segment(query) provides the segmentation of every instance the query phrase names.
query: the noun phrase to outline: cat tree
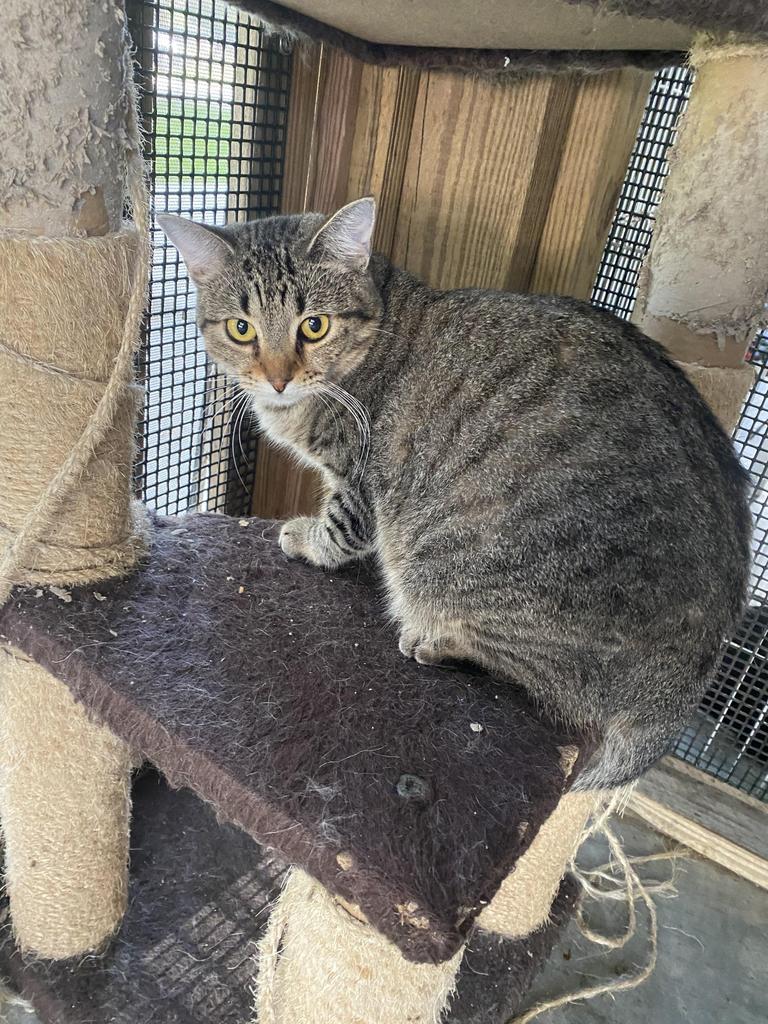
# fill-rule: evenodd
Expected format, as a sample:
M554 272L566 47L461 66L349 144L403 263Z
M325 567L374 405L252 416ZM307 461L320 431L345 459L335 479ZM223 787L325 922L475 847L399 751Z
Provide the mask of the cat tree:
M131 374L147 275L147 219L121 6L66 0L64 34L43 7L14 2L0 13L0 55L16 118L14 177L3 182L0 252L0 357L3 391L0 594L0 815L13 934L21 956L5 942L3 963L45 1018L65 1021L87 968L39 967L92 951L130 965L150 959L146 936L163 904L155 889L138 887L125 926L139 951L132 961L118 932L126 909L131 767L147 760L213 807L229 838L218 853L222 874L263 857L253 840L292 865L260 945L257 1007L260 1024L431 1022L442 1014L459 978L449 1020L493 1019L459 964L475 921L473 977L503 948L516 988L496 1010L510 1012L551 943L550 914L561 917L571 895L561 880L595 799L567 792L600 738L566 731L540 719L521 697L485 677L404 664L369 583L353 572L329 576L284 560L267 523L203 515L154 521L131 498L132 435L139 398ZM685 363L724 421L732 420L749 382L739 360L761 316L768 261L761 243L768 212L764 166L753 152L768 110L764 47L741 44L697 49L699 76L644 281L641 317ZM265 16L372 59L498 67L487 51L392 51L323 25L331 6L306 3L302 17L271 4L258 6ZM665 61L658 48L689 46L692 28L647 21L626 20L623 50L645 29L642 55L560 55L565 39L526 37L518 47L547 48L546 69ZM135 827L173 878L179 869L185 821L207 836L218 827L199 802L169 797L156 820L145 795L137 803ZM83 993L109 1019L133 1019L111 974ZM37 44L35 64L15 45L22 28ZM120 226L124 183L133 205L134 226ZM705 202L691 224L693 170ZM530 65L533 58L509 51L500 64ZM230 1021L219 1003L203 1019ZM590 5L571 5L578 16L592 18ZM688 259L674 258L686 236ZM176 831L162 824L176 814Z

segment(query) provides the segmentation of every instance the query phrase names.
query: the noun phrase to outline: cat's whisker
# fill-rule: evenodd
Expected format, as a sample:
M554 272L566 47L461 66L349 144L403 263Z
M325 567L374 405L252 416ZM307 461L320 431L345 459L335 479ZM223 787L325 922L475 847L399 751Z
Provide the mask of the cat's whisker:
M316 388L312 391L314 395L332 415L339 429L340 438L343 438L345 432L343 423L333 403L327 400L322 391Z
M367 410L358 399L335 382L327 382L338 392L340 397L345 401L350 411L356 411L358 417L365 436L366 445L370 439L370 417Z
M361 440L364 440L368 430L367 413L357 400L342 388L333 382L325 381L326 393L335 398L352 416L356 424L361 435Z
M357 413L344 399L341 395L337 394L327 386L328 382L326 382L325 393L328 397L334 400L349 412L357 429L362 446L364 443L364 429Z
M206 403L204 407L204 414L202 418L202 425L205 426L209 421L217 416L224 418L226 417L227 409L228 405L232 405L232 416L240 398L228 395L223 397L219 400L211 403Z
M206 407L211 401L216 402L230 397L236 393L238 389L238 384L234 381L228 381L224 378L220 377L214 380L210 381L200 394L195 396L196 401L202 400Z
M201 398L208 399L210 395L216 397L220 394L225 395L235 393L238 386L236 382L230 382L225 379L220 379L210 382L201 394Z
M247 462L247 456L242 443L242 435L241 430L243 423L250 411L248 402L247 401L242 404L241 409L237 435L238 439L238 444L243 461L243 462Z
M353 476L362 475L365 467L370 449L370 417L367 410L358 399L336 382L324 381L324 385L332 396L350 412L356 422L360 436L361 451L353 471Z
M235 448L235 444L236 438L244 462L247 459L240 436L240 428L242 420L248 407L247 395L243 392L236 406L237 411L233 416L230 440L230 450L235 471L243 489L247 489L239 468Z

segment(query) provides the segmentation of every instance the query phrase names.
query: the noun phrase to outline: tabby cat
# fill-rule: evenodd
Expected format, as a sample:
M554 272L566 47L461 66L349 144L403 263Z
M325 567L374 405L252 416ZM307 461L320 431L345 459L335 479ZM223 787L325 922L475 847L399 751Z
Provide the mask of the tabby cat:
M693 710L714 668L721 643L743 607L751 536L745 479L726 435L694 388L655 343L632 326L573 299L478 290L436 291L370 250L376 204L364 197L332 215L280 216L216 229L171 216L158 218L197 286L198 318L210 355L249 396L266 435L324 474L329 495L319 516L291 519L278 537L284 553L330 570L370 554L378 560L403 654L425 664L465 658L524 688L542 708L564 722L598 730L603 744L577 785L582 789L630 782L657 759Z

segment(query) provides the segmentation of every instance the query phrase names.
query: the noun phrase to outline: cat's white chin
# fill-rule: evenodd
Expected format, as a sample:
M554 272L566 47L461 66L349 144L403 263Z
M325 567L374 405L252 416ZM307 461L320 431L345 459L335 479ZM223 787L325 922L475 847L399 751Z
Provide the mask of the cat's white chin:
M287 390L282 393L271 391L252 390L251 394L254 404L257 409L262 409L271 412L288 409L296 405L307 396L297 389Z

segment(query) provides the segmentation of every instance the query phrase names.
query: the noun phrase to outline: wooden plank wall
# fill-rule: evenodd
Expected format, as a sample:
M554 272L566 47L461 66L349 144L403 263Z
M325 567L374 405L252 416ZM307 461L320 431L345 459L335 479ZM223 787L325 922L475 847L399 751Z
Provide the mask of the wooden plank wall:
M467 286L556 293L588 299L650 85L651 73L625 69L589 77L567 75L498 80L455 72L424 72L409 68L386 69L365 65L328 47L310 46L294 54L282 206L285 212L312 210L330 212L356 197L374 193L379 206L375 247L437 288ZM279 518L312 510L319 486L311 474L296 469L285 456L264 443L259 446L253 514Z

